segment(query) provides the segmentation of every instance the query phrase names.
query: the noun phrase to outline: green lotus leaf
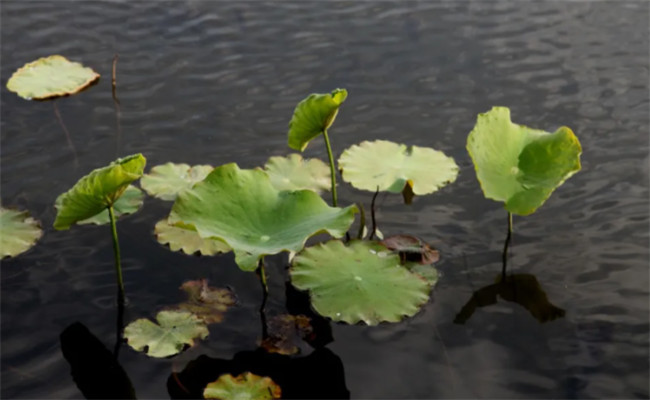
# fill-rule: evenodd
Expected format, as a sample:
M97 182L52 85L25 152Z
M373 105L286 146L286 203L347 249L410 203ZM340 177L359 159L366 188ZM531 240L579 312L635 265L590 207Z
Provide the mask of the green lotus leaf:
M357 209L354 205L343 209L328 206L316 193L308 190L294 191L278 191L272 184L267 174L261 170L241 170L236 164L232 163L215 168L202 182L196 183L194 187L179 194L173 207L169 219L172 224L179 222L193 225L201 237L220 239L234 249L236 262L242 270L251 271L256 269L259 259L265 255L278 253L284 251L300 251L308 237L318 233L326 232L335 237L342 237L352 223Z
M180 288L189 296L186 301L175 306L175 309L190 312L200 318L207 324L219 323L223 320L225 312L231 307L237 303L237 299L233 291L227 288L216 288L208 286L206 278L197 280L184 282Z
M118 198L114 205L114 214L116 218L122 215L128 215L137 212L142 206L144 197L144 193L139 189L133 185L129 185L120 198ZM105 209L91 218L76 222L80 225L85 224L91 224L102 225L110 222L109 214L107 209Z
M326 94L311 94L297 105L289 125L288 142L289 148L303 152L307 146L308 142L330 127L334 121L338 112L340 105L344 102L347 97L347 91L344 89L336 89L332 93Z
M180 311L162 311L157 314L158 325L147 319L139 319L126 326L124 330L124 337L130 346L137 351L141 351L152 357L168 357L180 353L187 346L193 346L196 338L203 339L208 336L208 330L204 321L190 312Z
M205 238L201 238L194 227L178 222L173 225L169 223L167 218L158 222L155 226L154 231L157 241L163 245L168 245L172 251L181 251L187 254L191 254L198 253L209 256L221 253L226 253L233 250L227 244L217 239Z
M30 249L42 235L42 230L38 221L32 218L27 211L19 211L0 207L0 246L1 258L8 257L14 257Z
M294 257L290 271L292 285L299 289L310 291L312 305L317 312L336 321L341 321L352 324L362 321L369 325L376 325L381 322L399 322L404 316L411 317L428 301L430 288L425 280L409 271L400 264L400 257L377 242L352 240L347 246L337 239L307 248Z
M144 175L141 180L141 187L150 195L164 200L173 201L179 192L192 187L195 183L203 180L214 168L208 165L198 165L190 167L186 164L167 163L153 167L149 173Z
M554 133L529 128L511 122L509 109L505 107L493 107L489 112L478 115L477 121L467 140L467 149L473 161L479 182L486 198L505 202L505 207L509 212L521 215L531 214L544 203L555 189L571 176L581 169L580 161L581 147L578 139L568 127L561 127Z
M458 174L458 167L453 159L434 149L394 143L389 141L378 140L373 142L365 141L358 145L354 145L344 151L338 161L339 167L342 171L342 178L356 188L373 192L377 190L395 193L404 193L406 204L410 202L409 194L422 195L432 193L449 183L454 182Z
M418 275L426 280L430 287L435 286L439 278L439 274L437 270L434 266L420 263L416 262L410 262L405 265L407 269L413 273Z
M267 400L276 399L281 397L281 388L271 378L258 376L248 372L246 372L235 377L229 374L222 375L215 381L208 384L204 391L203 395L205 399L238 400Z
M7 83L7 88L21 97L28 100L40 100L74 94L79 92L97 81L101 75L77 62L71 62L61 55L51 55L27 64L14 72Z
M60 195L56 200L57 214L53 227L58 230L69 229L72 224L88 219L98 214L108 207L114 205L130 184L141 177L147 160L140 154L135 154L115 161L105 167L94 170L82 178L68 191Z
M279 190L298 190L307 189L319 193L330 189L330 170L328 165L318 159L312 159L304 160L301 155L293 153L286 157L271 157L265 165L265 169L271 180L274 187Z

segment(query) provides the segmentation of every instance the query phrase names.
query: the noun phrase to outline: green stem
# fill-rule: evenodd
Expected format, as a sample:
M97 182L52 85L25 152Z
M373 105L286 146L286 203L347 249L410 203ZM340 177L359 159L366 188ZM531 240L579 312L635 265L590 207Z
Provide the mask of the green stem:
M116 223L113 207L109 205L108 209L111 228L115 261L115 267L116 271L119 294L118 301L124 302L124 289L121 266L120 255L120 251L118 238L117 234Z
M507 261L508 251L509 245L511 241L513 228L512 215L509 211L508 213L508 231L503 250L502 257L502 282L505 282L506 276Z
M331 187L333 203L333 207L337 207L337 203L336 180L336 173L333 156L329 139L326 128L323 131L323 135L327 149L328 153L330 167L331 177Z

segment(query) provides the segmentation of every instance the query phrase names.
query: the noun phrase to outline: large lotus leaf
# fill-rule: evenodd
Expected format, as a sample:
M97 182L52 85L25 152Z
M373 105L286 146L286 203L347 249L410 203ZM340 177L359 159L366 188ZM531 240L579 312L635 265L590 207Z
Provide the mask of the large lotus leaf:
M340 241L335 240L307 248L294 257L290 271L292 285L299 289L310 291L312 305L317 312L336 321L342 321L352 324L362 321L369 325L375 325L383 321L398 322L405 316L412 316L428 301L430 288L424 279L410 272L400 264L400 257L377 242L353 240L346 246Z
M288 142L289 147L295 150L302 151L307 147L308 142L330 127L334 121L338 112L340 105L344 102L347 97L347 91L344 89L336 89L332 93L326 94L311 94L297 105L289 125Z
M198 338L203 339L208 336L208 330L204 321L190 312L180 311L162 311L157 314L158 325L147 319L139 319L126 326L124 330L124 337L127 341L129 345L137 351L142 351L152 357L167 357L180 353L185 347L194 345L194 339Z
M227 244L217 239L205 238L200 237L195 228L179 222L173 225L169 223L167 218L158 222L155 226L154 231L157 241L163 245L167 244L172 251L181 251L187 254L193 254L197 252L203 255L213 255L219 253L225 253L233 250Z
M339 159L339 167L342 171L342 178L358 189L373 191L377 190L398 193L406 191L416 195L422 195L432 193L449 183L454 182L458 174L458 167L453 159L434 149L394 143L389 141L378 140L373 142L365 141L358 145L354 145L344 151Z
M293 153L286 157L271 157L265 165L265 169L271 180L271 183L279 190L298 190L307 189L319 193L330 189L331 181L329 166L318 159L312 159L304 160L301 155Z
M511 122L509 109L504 107L494 107L489 112L478 115L477 121L467 140L467 149L474 163L476 173L485 197L505 202L505 208L510 212L521 215L531 214L544 203L555 189L581 168L580 162L581 146L576 136L568 127L561 127L554 133L529 128Z
M140 183L143 189L150 195L165 200L173 201L179 192L192 187L195 183L203 180L214 168L208 165L198 165L190 167L186 164L167 163L153 167L149 173L143 176Z
M342 237L352 223L357 209L354 205L343 209L328 206L316 193L308 190L294 191L278 191L272 184L267 174L261 170L240 170L236 164L232 163L214 169L204 180L178 195L169 218L170 223L182 222L193 225L201 237L221 239L234 249L236 261L240 268L247 271L255 270L261 257L268 254L274 254L284 251L300 251L308 237L318 233L326 232L335 237Z
M76 62L71 62L61 55L51 55L27 64L15 71L7 83L7 88L11 91L28 100L40 100L74 94L84 89L99 79L100 75L91 69Z
M1 258L8 257L14 257L30 249L42 235L42 230L38 221L32 218L27 211L19 211L0 207L0 248Z
M143 203L144 193L139 189L133 185L129 185L124 192L121 197L117 200L113 206L114 210L114 214L116 218L123 215L133 214L139 210ZM103 211L90 218L76 222L80 225L85 224L92 224L101 225L109 223L110 219L108 210L104 209Z
M69 229L71 225L94 216L110 206L114 205L130 184L141 177L145 166L146 160L142 154L135 154L115 161L105 167L94 170L82 178L68 191L60 195L56 200L57 214L53 227L58 230Z
M222 375L215 381L208 384L204 390L203 394L205 399L238 400L267 400L276 399L281 397L281 388L271 378L255 375L250 372L246 372L235 377L229 374Z

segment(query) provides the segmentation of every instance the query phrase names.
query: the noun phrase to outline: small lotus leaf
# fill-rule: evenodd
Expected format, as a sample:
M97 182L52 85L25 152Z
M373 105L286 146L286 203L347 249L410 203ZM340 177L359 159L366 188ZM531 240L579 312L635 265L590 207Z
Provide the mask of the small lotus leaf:
M164 200L173 201L180 191L190 188L197 182L202 181L214 168L208 165L198 165L190 167L186 164L167 163L153 167L149 173L144 175L141 180L141 187L150 195Z
M289 355L297 354L300 350L299 345L300 341L309 337L314 331L309 317L302 315L297 315L283 314L273 316L268 320L267 325L268 336L263 339L260 346L268 352Z
M358 145L354 145L344 151L339 159L339 166L342 170L342 178L356 188L375 192L377 189L394 193L404 193L407 205L413 195L422 195L432 193L449 183L454 182L458 174L458 167L453 159L434 149L394 143L389 141L378 140L373 142L365 141Z
M144 351L148 356L161 358L171 356L180 353L187 346L193 346L196 338L203 339L208 336L208 330L204 321L192 313L183 311L162 311L157 314L158 325L147 319L139 319L126 326L124 330L124 337L127 341L129 345L137 351Z
M27 64L15 71L7 83L7 88L21 97L28 100L40 100L74 94L79 92L99 79L100 75L91 69L76 62L71 62L61 55L51 55Z
M307 248L295 256L290 271L292 284L298 289L310 291L312 304L317 313L337 321L342 321L352 324L362 321L369 325L376 325L382 321L398 322L405 316L412 316L428 301L430 288L425 280L409 271L401 265L399 256L377 242L352 240L346 247L341 241L333 240L326 243Z
M236 262L243 271L255 271L260 258L268 254L276 254L283 251L300 251L308 237L318 233L326 232L335 237L342 237L352 223L357 209L354 205L343 209L328 206L316 193L308 190L294 191L278 191L272 184L267 174L261 170L240 170L236 164L232 163L215 168L203 181L178 195L169 218L170 223L182 222L193 225L201 237L221 239L234 249Z
M114 210L114 214L116 218L122 215L128 215L137 212L142 206L144 197L144 193L139 189L133 185L129 185L124 192L121 197L117 200L113 206ZM90 218L76 222L80 225L85 224L91 224L102 225L110 222L109 214L107 209L104 209L103 211Z
M413 262L407 262L405 265L407 269L413 273L418 275L426 280L430 287L434 287L438 281L439 277L439 274L436 268L432 265L427 265L419 263Z
M219 323L223 320L225 312L231 307L237 303L237 299L232 290L225 288L216 288L208 286L206 279L198 279L200 280L187 281L179 288L187 293L188 300L175 307L177 309L190 312L203 320L207 324Z
M554 133L547 132L512 123L510 117L510 110L505 107L493 107L489 112L478 115L477 121L467 140L467 149L474 163L477 177L486 198L505 202L505 207L509 212L521 215L531 214L544 203L555 189L581 168L580 162L581 146L577 138L569 128L561 127Z
M69 229L71 225L94 216L110 206L114 205L130 184L141 177L147 160L140 154L135 154L115 161L105 167L94 170L82 178L68 191L60 195L56 200L57 214L53 227L58 230Z
M246 372L235 377L229 374L222 375L215 381L208 384L203 393L205 399L238 400L267 400L276 399L281 397L281 388L271 378L258 376L248 372Z
M293 153L286 157L271 157L265 165L265 169L271 180L274 187L279 190L298 190L307 189L319 193L330 189L330 170L328 165L318 159L312 159L304 160L301 155Z
M0 207L0 246L1 258L8 257L14 257L30 249L42 235L42 230L38 221L32 218L27 211L19 211Z
M338 112L340 105L344 102L347 97L347 91L344 89L336 89L332 93L326 94L311 94L297 105L289 125L288 142L289 148L303 152L307 146L308 142L330 127L334 121Z
M155 226L154 232L158 242L164 245L168 244L172 251L181 251L187 254L199 253L208 256L228 252L233 250L225 243L217 239L205 238L201 238L196 230L193 226L184 224L180 221L173 225L169 223L167 218L158 222Z

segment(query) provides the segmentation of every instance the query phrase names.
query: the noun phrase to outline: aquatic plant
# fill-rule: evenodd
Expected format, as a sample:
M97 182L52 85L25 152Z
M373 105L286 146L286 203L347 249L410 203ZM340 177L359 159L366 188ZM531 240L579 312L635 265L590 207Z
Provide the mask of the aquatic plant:
M0 258L10 257L14 257L28 250L35 245L42 235L42 230L38 221L31 217L27 211L21 211L0 207Z
M262 377L249 372L245 372L236 376L228 374L221 375L217 380L208 384L204 390L203 395L205 399L247 399L270 400L280 398L282 393L281 388L270 377Z

